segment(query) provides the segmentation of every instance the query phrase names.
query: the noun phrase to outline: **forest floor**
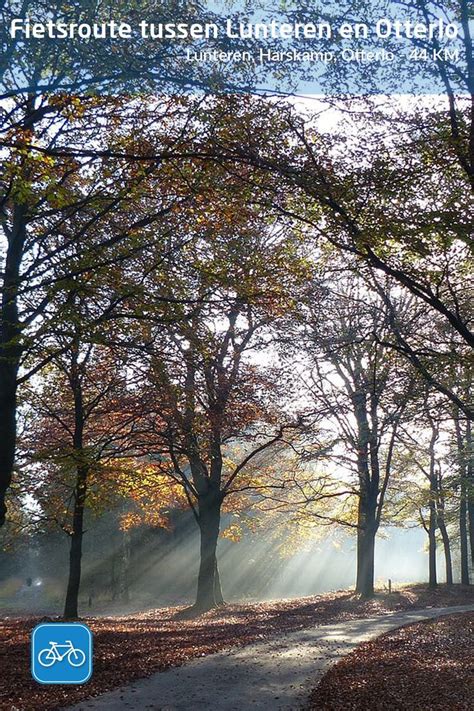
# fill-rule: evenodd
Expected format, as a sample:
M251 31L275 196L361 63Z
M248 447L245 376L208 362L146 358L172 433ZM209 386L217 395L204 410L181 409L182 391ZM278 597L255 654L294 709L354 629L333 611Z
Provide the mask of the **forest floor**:
M397 711L468 711L473 708L474 690L474 613L465 613L421 622L395 630L359 646L330 668L311 695L308 709L319 711Z
M423 610L396 612L369 618L348 620L334 624L320 625L297 631L280 633L266 640L195 659L183 666L169 669L69 707L63 711L137 711L147 708L156 711L258 711L295 711L308 708L311 687L339 660L362 644L400 626L461 611L474 611L474 605L466 607L427 608ZM366 698L362 711L382 710L376 692L372 698ZM394 701L387 711L406 711L406 707ZM423 703L410 707L420 711L430 711ZM471 697L461 697L462 692L457 697L470 704ZM413 696L419 703L420 695L415 692ZM385 670L378 670L382 675L393 670ZM444 710L451 711L452 705L447 705ZM398 680L403 683L403 677L398 675ZM327 709L333 710L331 703Z
M20 617L12 615L0 621L0 643L2 651L2 673L0 677L0 710L5 711L34 711L59 708L128 684L133 681L224 649L246 645L289 632L349 621L384 616L391 612L474 604L474 587L454 586L451 590L442 586L435 592L428 591L424 585L402 587L391 594L382 591L372 601L361 601L352 592L340 591L312 597L252 604L231 604L193 620L175 620L179 608L162 608L129 615L109 617L83 617L94 633L94 672L90 681L82 687L42 686L33 681L30 672L30 634L35 625L42 621L61 621L57 618Z

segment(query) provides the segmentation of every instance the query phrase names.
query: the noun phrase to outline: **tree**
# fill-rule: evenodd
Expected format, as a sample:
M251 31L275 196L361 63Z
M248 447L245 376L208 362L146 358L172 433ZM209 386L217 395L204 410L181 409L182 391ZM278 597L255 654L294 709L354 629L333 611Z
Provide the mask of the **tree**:
M120 493L121 464L119 459L132 456L133 438L141 412L126 379L125 365L115 353L85 337L84 306L76 297L71 304L71 317L84 319L74 326L74 335L60 355L55 357L44 374L41 386L30 388L29 407L33 408L34 417L22 445L29 448L29 489L41 509L41 517L53 518L70 538L69 576L64 611L65 618L77 618L84 530L84 518L87 507L100 507L100 501L109 501Z
M346 255L353 256L379 273L394 280L454 331L465 346L472 350L474 337L469 325L473 293L464 290L472 252L472 241L466 228L471 218L470 181L472 177L472 120L469 100L450 96L448 113L442 100L431 107L429 103L409 112L394 101L382 104L377 99L361 101L355 98L340 102L341 120L335 130L324 130L318 122L319 114L303 115L300 110L283 102L269 105L257 99L253 102L235 99L221 100L215 110L215 126L210 150L220 151L225 161L250 165L265 176L278 175L282 185L268 188L264 198L287 218L302 224L318 245L330 244ZM435 386L471 419L473 414L470 402L459 398L442 379L433 378L416 345L398 337L396 345Z
M108 98L40 95L20 97L4 110L3 134L6 153L3 163L1 205L5 253L1 264L0 381L0 526L5 522L5 497L12 478L16 446L17 391L19 387L51 360L54 352L37 346L61 321L61 309L67 309L70 281L96 270L122 264L147 250L161 255L169 247L166 238L172 228L173 211L193 193L195 180L189 171L186 189L176 178L178 171L170 164L143 164L125 158L108 161L101 156L99 147L135 142L138 128L150 124L150 113L143 111L130 115L128 101ZM163 132L153 130L154 145L183 139L183 125L188 117L186 105L171 100L147 107L157 121L163 120ZM78 144L91 146L87 157L77 159L67 148ZM126 289L115 285L114 309L122 303ZM165 123L173 118L176 135ZM150 149L143 135L142 150ZM160 223L162 230L151 230Z
M405 425L401 427L400 436L405 452L406 469L408 473L414 470L415 482L409 478L405 489L402 485L403 495L411 503L409 507L411 515L417 510L422 525L428 536L429 574L429 588L436 588L438 582L437 569L437 530L441 535L445 560L446 584L451 585L453 581L453 573L451 543L448 526L452 519L453 512L448 510L448 504L452 509L454 498L453 476L449 476L449 470L443 450L446 446L447 428L449 421L444 404L434 397L434 393L425 390L424 396L420 392L420 409L409 426ZM428 484L428 488L418 481L417 473L422 474Z
M218 573L216 551L223 502L245 481L250 467L262 454L287 438L301 426L297 418L281 409L284 402L284 378L276 366L271 364L269 347L272 341L272 327L287 308L305 276L306 271L292 234L287 234L242 200L239 180L225 186L225 202L217 196L204 213L202 234L183 250L179 262L170 263L167 277L159 276L158 288L162 291L164 282L171 286L180 315L171 312L167 328L162 323L150 328L142 345L144 364L140 366L148 382L146 400L155 402L154 439L147 445L156 462L164 461L163 473L173 477L183 488L200 530L200 566L194 612L202 612L223 602ZM151 302L157 286L149 292ZM167 468L169 460L173 465L173 473Z
M472 455L470 449L472 446L470 422L468 421L464 428L458 411L454 410L453 416L457 454L456 458L459 471L459 486L460 496L459 519L460 548L461 558L461 582L466 585L470 584L469 567L469 533L467 515L468 517L468 502L472 495Z
M0 76L0 99L4 100L22 94L36 95L50 93L129 95L146 91L156 95L177 95L193 89L211 91L248 89L255 82L254 67L223 65L208 71L197 63L180 61L187 48L195 50L199 40L194 36L186 38L162 37L158 43L154 37L134 31L125 39L110 31L110 37L96 36L94 32L84 41L84 36L75 31L65 42L46 37L24 36L21 27L11 28L11 20L28 20L46 24L50 22L76 27L84 24L110 27L111 20L115 25L128 23L135 30L138 23L172 25L176 23L177 6L173 0L161 2L158 7L149 0L103 0L99 3L92 3L88 0L76 0L73 4L62 0L25 0L18 6L8 0L0 5L0 45L1 49ZM222 15L217 8L209 8L206 3L196 2L191 4L183 3L179 6L179 22L191 26L198 16L201 23L222 22ZM203 37L206 48L224 49L221 38ZM234 40L232 44L235 50L249 49L249 42Z
M339 435L342 451L331 456L348 470L349 475L356 473L357 483L353 488L357 501L357 564L356 591L365 598L374 594L374 564L375 540L382 518L385 498L393 466L394 451L397 444L400 423L407 414L407 408L413 396L414 376L408 372L404 374L399 361L381 346L378 339L388 327L387 315L382 302L371 295L360 276L356 274L342 276L333 282L323 281L310 292L304 327L305 346L311 371L308 388L316 407L324 409L325 415Z

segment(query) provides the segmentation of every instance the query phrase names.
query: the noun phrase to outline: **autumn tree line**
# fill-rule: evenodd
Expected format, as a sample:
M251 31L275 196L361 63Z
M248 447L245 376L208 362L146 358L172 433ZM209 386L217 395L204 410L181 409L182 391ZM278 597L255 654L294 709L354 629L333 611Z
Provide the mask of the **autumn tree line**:
M77 618L85 515L88 509L106 510L119 499L129 501L122 525L165 525L169 510L189 507L195 518L201 553L194 614L223 603L217 550L223 512L246 512L252 526L343 527L356 535L356 591L366 598L374 593L376 535L382 524L417 525L426 529L429 552L429 584L438 584L436 549L444 551L446 581L467 583L474 556L474 478L472 446L472 201L474 156L472 103L466 98L427 99L415 105L375 98L315 102L304 105L243 95L102 97L44 93L8 97L2 105L1 143L2 301L0 353L0 472L1 518L6 534L19 528L58 527L70 538L70 559L64 616ZM452 568L459 548L459 571Z
M57 527L70 539L70 557L64 616L76 618L87 512L121 508L124 531L138 525L167 526L172 511L190 509L200 538L200 565L194 614L223 603L217 549L223 514L234 515L233 529L280 530L284 535L337 528L353 532L357 542L356 590L365 598L373 595L375 538L382 524L423 526L428 536L430 586L437 585L437 546L445 553L446 582L468 582L474 547L472 432L472 204L474 152L473 73L468 1L461 0L455 14L464 32L466 72L440 58L427 71L436 73L446 91L441 97L416 101L378 97L298 102L231 93L235 76L219 77L229 92L221 96L217 80L182 70L168 44L152 51L160 76L150 76L148 51L141 44L133 50L132 92L116 91L130 80L130 52L109 52L107 44L73 48L72 64L61 48L36 41L23 45L2 30L0 134L1 152L0 491L0 523L5 541ZM83 19L116 6L54 2L54 12ZM26 0L23 11L49 13L53 4ZM410 3L426 21L433 10L425 0ZM95 77L109 83L111 97L94 94ZM0 10L5 28L16 10L7 2ZM140 0L128 8L144 16L152 9ZM193 97L184 87L200 87ZM345 81L335 69L334 83Z

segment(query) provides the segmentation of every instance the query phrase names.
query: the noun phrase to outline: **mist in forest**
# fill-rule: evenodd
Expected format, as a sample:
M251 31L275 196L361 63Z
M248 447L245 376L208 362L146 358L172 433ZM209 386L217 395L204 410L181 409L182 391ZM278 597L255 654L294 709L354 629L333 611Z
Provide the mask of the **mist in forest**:
M142 527L125 532L113 525L113 517L105 516L91 524L85 537L83 576L80 595L80 606L84 614L102 614L192 603L195 590L199 558L199 539L194 521L186 516L171 531ZM334 532L322 539L304 542L299 549L291 540L283 551L273 537L244 535L240 542L220 539L218 554L220 574L225 599L229 602L253 601L310 596L330 591L350 588L354 583L356 563L356 537ZM0 581L0 603L3 608L55 614L61 612L67 583L68 541L65 535L48 533L43 536L36 536L25 549L11 553L2 553L2 577ZM420 529L404 530L391 528L383 530L377 540L376 557L376 580L379 587L388 586L388 578L394 583L426 581L428 568L424 534Z

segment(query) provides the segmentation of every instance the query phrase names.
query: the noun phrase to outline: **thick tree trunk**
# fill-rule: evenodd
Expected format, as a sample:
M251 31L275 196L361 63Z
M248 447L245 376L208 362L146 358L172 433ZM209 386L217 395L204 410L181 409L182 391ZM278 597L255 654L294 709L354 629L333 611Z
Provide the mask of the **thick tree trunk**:
M73 442L74 454L76 461L76 481L74 493L74 506L71 541L69 574L64 613L64 618L78 618L78 599L81 579L82 547L84 528L84 513L86 501L88 473L89 469L85 459L84 444L84 425L85 419L80 368L78 364L79 346L79 338L73 348L70 375L71 385L74 398L74 423Z
M200 562L195 607L196 611L203 612L215 608L223 603L222 593L220 587L220 581L218 576L216 551L220 525L220 510L221 504L220 495L211 491L199 497L200 557Z
M87 480L87 469L80 467L77 474L77 481L75 493L75 502L73 518L73 529L71 537L69 564L69 573L64 613L66 619L78 618L78 601L81 577L82 549L84 526L84 514Z
M377 521L377 503L379 492L379 466L376 439L376 407L372 406L372 431L369 425L366 394L364 390L353 393L352 398L358 433L358 443L357 460L359 483L358 528L357 547L357 559L356 592L364 598L371 598L374 594L375 556L375 538L378 526Z
M357 543L357 568L356 591L361 597L366 598L374 597L374 578L375 556L375 537L376 533L373 527L367 530L359 529Z
M26 206L16 204L14 208L11 229L7 232L8 245L5 262L1 295L0 344L0 527L5 523L6 512L5 497L11 483L16 447L17 374L22 350L20 341L21 329L18 307L18 295L20 276L20 269L26 235L25 217L26 213Z

